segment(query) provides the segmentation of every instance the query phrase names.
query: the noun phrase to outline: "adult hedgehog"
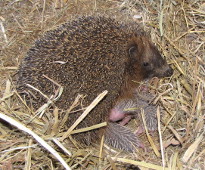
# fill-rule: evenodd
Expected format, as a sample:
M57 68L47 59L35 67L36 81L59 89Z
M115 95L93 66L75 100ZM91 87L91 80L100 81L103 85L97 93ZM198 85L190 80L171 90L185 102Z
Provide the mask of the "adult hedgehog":
M41 91L48 96L54 95L58 87L52 82L54 81L61 85L64 89L62 95L54 104L61 109L68 109L71 105L78 94L87 95L82 105L86 106L91 103L96 96L104 90L108 90L108 94L104 100L99 103L96 107L76 128L80 128L89 126L106 121L113 102L121 96L125 94L132 94L133 89L137 86L136 82L156 76L159 77L170 76L173 72L159 53L156 47L151 43L149 39L136 23L132 22L127 23L123 23L107 17L101 16L89 16L79 18L64 24L53 30L47 32L43 37L36 41L34 45L28 52L19 68L18 75L17 89L21 95L25 96L26 100L32 102L33 106L36 108L47 102L45 98L26 84L30 84ZM86 144L90 143L97 140L99 136L98 130L94 130L89 132L73 135L76 139ZM74 123L81 113L70 113L67 123L69 127Z

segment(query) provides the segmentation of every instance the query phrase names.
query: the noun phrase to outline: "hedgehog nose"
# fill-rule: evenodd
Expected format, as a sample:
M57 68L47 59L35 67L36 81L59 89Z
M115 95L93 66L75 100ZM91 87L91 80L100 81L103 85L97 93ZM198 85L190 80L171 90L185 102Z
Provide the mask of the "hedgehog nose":
M168 70L166 70L165 75L165 76L169 77L172 76L173 72L173 70L170 66Z

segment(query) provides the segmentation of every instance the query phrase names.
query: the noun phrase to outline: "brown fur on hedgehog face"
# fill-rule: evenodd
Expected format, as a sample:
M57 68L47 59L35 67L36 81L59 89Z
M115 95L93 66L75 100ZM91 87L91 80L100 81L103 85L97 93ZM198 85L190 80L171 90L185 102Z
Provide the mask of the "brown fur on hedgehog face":
M148 38L149 37L142 35L144 36L133 36L133 37L130 41L128 48L129 59L127 63L126 64L126 72L127 80L125 86L125 90L128 90L134 86L136 87L136 83L141 81L147 79L154 77L167 77L172 75L173 74L173 70L172 69L161 56L158 50L154 45Z
M134 44L133 44L132 48L129 49L129 52L131 60L130 61L132 62L132 58L134 59L135 57L136 61L136 62L130 63L130 65L133 65L133 69L140 72L140 74L137 71L136 74L132 76L139 75L141 75L143 80L144 79L155 77L162 77L171 76L173 72L172 68L168 65L164 59L163 59L158 50L154 45L148 38L149 37L141 36L137 36L139 37L134 37L132 41L133 41Z

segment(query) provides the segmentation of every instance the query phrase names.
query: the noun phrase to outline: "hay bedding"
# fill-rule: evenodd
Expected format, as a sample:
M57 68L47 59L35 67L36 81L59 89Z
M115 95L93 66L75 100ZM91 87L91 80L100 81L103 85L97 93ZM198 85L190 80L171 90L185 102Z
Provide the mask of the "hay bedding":
M163 166L172 169L204 169L205 151L204 123L205 115L204 95L205 81L205 50L205 35L205 3L199 0L193 1L186 1L172 0L162 1L141 0L137 1L132 0L124 1L77 1L65 0L41 1L36 0L26 1L22 0L12 1L6 0L0 2L0 74L0 91L1 95L0 104L0 114L2 118L8 115L7 120L11 118L19 122L8 121L15 126L1 120L0 125L0 169L63 169L63 159L71 168L84 169L92 169L96 168L101 169L130 169L130 167L119 165L122 162L138 165L142 168L162 169ZM141 22L145 29L150 32L153 40L175 70L174 74L171 78L162 80L158 90L159 101L164 109L163 116L161 117L160 130L150 137L145 135L142 136L148 149L145 151L139 149L136 154L130 154L111 152L103 154L99 146L89 147L85 148L67 140L61 141L56 140L66 136L67 129L62 121L66 116L61 114L61 110L46 111L41 117L35 115L31 108L25 105L16 92L14 84L15 80L14 75L20 62L34 41L47 30L51 29L77 15L82 14L94 13L92 12L109 14L123 18L133 18L137 22ZM153 150L160 147L160 141L162 141L165 149L162 151ZM154 144L148 142L147 138L151 138ZM75 103L70 110L75 112ZM56 149L57 155L52 149ZM50 152L47 150L50 146ZM39 140L40 144L35 139Z

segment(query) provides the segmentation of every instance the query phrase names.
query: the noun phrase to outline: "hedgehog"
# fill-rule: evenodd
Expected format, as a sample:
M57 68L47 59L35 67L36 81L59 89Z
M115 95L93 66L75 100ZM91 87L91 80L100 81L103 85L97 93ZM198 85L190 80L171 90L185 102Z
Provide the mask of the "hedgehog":
M39 92L28 86L29 84L38 89L44 94L49 97L54 96L60 84L63 88L63 92L58 100L53 103L52 107L56 107L65 110L69 108L78 94L86 96L83 101L83 106L87 106L93 101L96 96L104 90L108 90L108 94L89 114L76 128L77 129L94 125L108 120L108 115L113 106L115 101L128 94L132 95L134 90L138 86L137 82L154 77L162 77L171 76L173 72L172 68L168 65L166 61L160 54L158 50L150 40L149 36L143 30L140 25L133 21L119 21L113 18L105 16L81 16L65 23L54 29L47 32L40 38L39 38L29 50L19 67L16 88L20 95L25 98L28 104L32 106L36 109L48 101ZM101 138L98 128L88 132L71 135L78 141L84 144L89 145ZM69 128L81 114L81 112L70 113L67 122Z
M153 93L149 90L150 86L146 81L145 84L140 85L135 91L133 95L131 96L121 97L120 95L120 99L115 102L117 102L111 110L109 114L109 124L107 130L106 128L105 137L105 141L106 145L113 146L111 147L129 152L135 152L137 147L145 148L145 145L138 139L138 135L144 132L145 131L141 113L142 109L144 110L144 114L146 126L148 130L152 133L157 129L157 105L153 104L152 102L155 97ZM124 126L132 119L139 119L140 126L138 128L134 133L127 127Z
M125 125L133 118L137 118L140 119L141 109L144 109L145 114L145 118L148 130L153 131L157 129L157 119L156 115L157 111L157 105L152 104L151 102L154 98L154 95L150 93L146 92L139 92L137 91L133 96L133 98L124 98L119 101L118 102L111 110L109 116L109 121L112 122L119 122L119 124L124 126Z

